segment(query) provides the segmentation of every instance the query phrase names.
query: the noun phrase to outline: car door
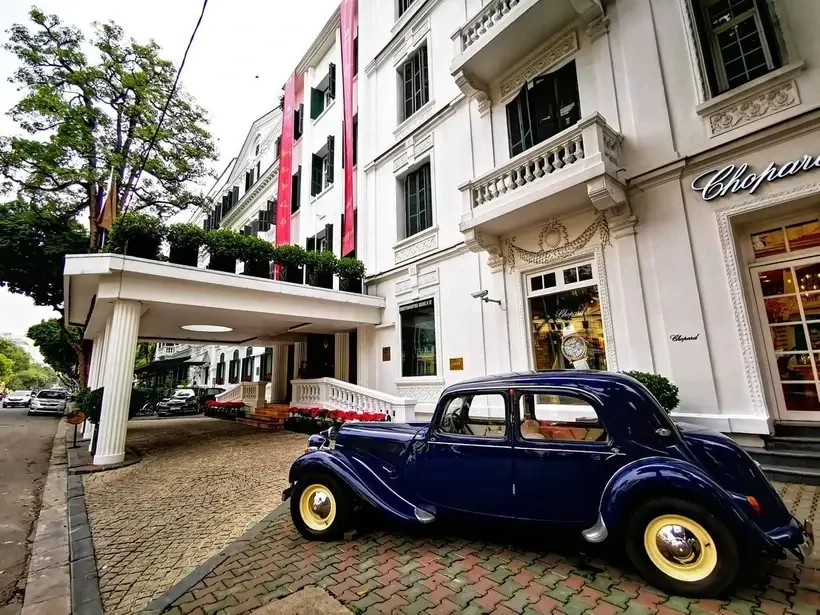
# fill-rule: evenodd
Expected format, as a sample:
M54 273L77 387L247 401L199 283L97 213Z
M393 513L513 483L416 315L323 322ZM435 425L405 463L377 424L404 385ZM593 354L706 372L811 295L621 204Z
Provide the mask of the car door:
M514 402L513 475L516 511L519 518L560 523L578 523L591 525L597 519L600 497L610 477L628 461L628 457L612 440L599 416L600 401L592 396L575 390L534 389L516 391Z
M509 414L509 393L505 391L470 391L447 395L440 400L429 434L416 459L408 468L410 479L415 485L421 499L437 508L474 514L496 516L509 516L511 512L510 502L512 493L512 459L511 426Z

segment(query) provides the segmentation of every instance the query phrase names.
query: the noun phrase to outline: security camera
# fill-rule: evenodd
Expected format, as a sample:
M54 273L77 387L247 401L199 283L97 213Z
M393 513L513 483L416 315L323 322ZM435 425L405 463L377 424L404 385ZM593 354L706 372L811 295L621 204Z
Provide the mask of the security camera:
M478 299L484 299L488 294L488 290L483 290L472 293L471 294L472 297Z

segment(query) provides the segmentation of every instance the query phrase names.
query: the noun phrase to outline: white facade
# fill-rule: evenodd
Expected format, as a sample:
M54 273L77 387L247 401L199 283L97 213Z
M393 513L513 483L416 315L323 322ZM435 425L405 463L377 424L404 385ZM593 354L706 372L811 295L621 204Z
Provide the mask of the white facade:
M775 420L816 420L818 356L820 325L812 326L814 294L786 317L802 322L800 335L769 326L757 266L795 262L807 276L819 251L820 167L761 184L752 196L745 189L706 201L691 183L703 173L746 163L750 173L817 154L819 48L810 25L820 23L820 8L811 3L772 0L749 5L770 18L769 45L781 55L761 76L718 94L719 85L711 87L703 44L698 34L700 3L688 0L570 0L416 1L400 17L393 2L360 0L361 116L359 183L359 246L369 274L368 292L387 298L383 324L359 333L359 385L420 400L417 411L429 411L444 386L465 378L490 373L544 367L556 354L534 346L539 325L541 305L559 303L572 294L593 293L592 316L583 316L590 362L618 370L636 369L664 374L680 387L680 416L729 432L764 434ZM573 63L577 76L579 122L512 158L507 106L536 80ZM435 337L434 374L410 377L402 363L402 305L433 298ZM405 238L404 178L425 163L431 164L432 221L423 231ZM426 46L429 87L427 101L406 120L402 115L401 66L421 48ZM800 251L755 258L751 234L805 221ZM483 289L502 305L470 297ZM564 270L575 270L576 282L563 285ZM544 280L557 273L558 284L546 290ZM785 354L774 336L793 342ZM558 150L563 168L553 168Z

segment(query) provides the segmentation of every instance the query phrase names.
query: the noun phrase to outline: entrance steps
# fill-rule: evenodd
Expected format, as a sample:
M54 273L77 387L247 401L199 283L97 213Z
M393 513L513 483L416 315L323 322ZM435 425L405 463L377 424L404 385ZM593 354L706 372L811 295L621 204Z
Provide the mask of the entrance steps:
M235 422L269 431L281 431L284 426L285 419L287 419L290 413L290 408L288 404L266 404L265 406L258 408L246 414L244 418L237 418Z
M775 423L775 435L764 437L764 448L746 448L747 452L760 464L761 468L770 479L775 481L813 485L820 485L820 425L813 423Z

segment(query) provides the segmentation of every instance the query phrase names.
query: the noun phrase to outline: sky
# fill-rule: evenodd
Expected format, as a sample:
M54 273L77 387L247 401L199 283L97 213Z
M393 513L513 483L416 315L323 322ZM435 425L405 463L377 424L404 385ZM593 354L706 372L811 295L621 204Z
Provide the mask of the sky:
M205 15L185 64L180 83L209 113L220 157L214 169L219 173L240 148L252 122L276 105L285 81L338 4L340 0L301 0L292 3L281 0L209 0ZM0 43L8 40L7 30L12 24L26 22L29 9L33 4L45 12L58 14L62 20L90 34L92 22L113 20L124 28L126 35L142 42L152 38L163 48L163 57L179 64L202 7L202 0L36 0L0 0ZM0 334L24 335L29 326L56 315L48 308L35 307L29 299L0 288ZM16 67L13 56L0 48L0 135L14 134L16 126L4 113L18 101L19 93L6 81Z

